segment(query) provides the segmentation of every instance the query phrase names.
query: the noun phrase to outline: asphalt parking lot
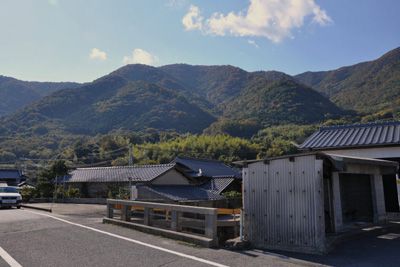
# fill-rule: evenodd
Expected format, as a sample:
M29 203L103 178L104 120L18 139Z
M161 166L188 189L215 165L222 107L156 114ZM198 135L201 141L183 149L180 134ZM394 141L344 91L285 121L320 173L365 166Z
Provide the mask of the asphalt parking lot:
M10 256L22 266L123 266L230 266L316 266L312 264L276 254L253 251L235 252L222 249L209 249L196 247L188 244L111 225L105 225L101 223L102 216L96 215L99 211L92 205L80 205L78 209L73 203L57 207L65 214L50 213L29 209L0 210L0 247ZM90 216L82 216L85 208ZM4 266L4 256L0 266Z
M310 255L257 250L233 251L222 249L210 249L197 247L192 245L115 226L102 224L101 220L106 206L97 205L55 204L51 213L30 209L24 209L0 210L0 247L21 266L169 266L319 266L323 265L338 266L399 266L400 258L400 227L391 228L390 232L384 230L343 243L328 255ZM4 253L0 253L0 266L11 266L5 261Z

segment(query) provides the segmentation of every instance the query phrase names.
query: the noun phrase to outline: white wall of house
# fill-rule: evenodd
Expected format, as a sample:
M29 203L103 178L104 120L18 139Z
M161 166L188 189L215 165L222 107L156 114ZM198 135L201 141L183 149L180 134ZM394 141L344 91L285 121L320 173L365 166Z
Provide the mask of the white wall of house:
M378 158L382 159L387 158L400 158L400 146L395 146L391 147L389 146L387 147L363 148L357 148L339 149L325 150L321 150L321 152L342 155L359 157L370 158Z

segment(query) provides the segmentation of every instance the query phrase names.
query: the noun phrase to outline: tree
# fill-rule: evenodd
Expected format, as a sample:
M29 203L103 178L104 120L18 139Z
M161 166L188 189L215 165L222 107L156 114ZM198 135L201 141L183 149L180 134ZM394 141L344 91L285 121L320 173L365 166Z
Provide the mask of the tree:
M53 163L49 168L45 169L44 169L39 173L37 183L37 190L41 197L51 197L53 194L55 187L55 178L57 177L61 177L68 174L68 167L66 166L64 161L60 160Z

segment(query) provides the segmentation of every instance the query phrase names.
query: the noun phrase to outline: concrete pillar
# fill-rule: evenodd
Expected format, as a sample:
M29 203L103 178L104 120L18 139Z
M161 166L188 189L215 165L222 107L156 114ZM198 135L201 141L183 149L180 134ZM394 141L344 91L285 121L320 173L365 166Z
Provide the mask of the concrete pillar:
M181 228L179 224L179 212L174 210L172 210L171 213L171 230L176 231L181 231Z
M112 218L114 217L113 214L113 204L107 204L107 216L108 218Z
M214 240L217 244L217 214L215 211L215 214L209 214L205 215L205 236L209 238Z
M121 209L121 220L126 221L130 221L130 206L126 205L123 205Z
M333 206L334 226L334 230L335 232L339 232L343 227L342 208L340 190L339 172L333 172L332 175L332 190L333 194L332 198L333 202Z
M151 214L151 209L146 207L144 209L144 224L147 225L151 225L151 217L150 212Z
M382 223L386 221L386 215L385 202L383 184L383 178L381 174L377 173L376 173L371 177L372 179L372 188L374 215L374 223Z

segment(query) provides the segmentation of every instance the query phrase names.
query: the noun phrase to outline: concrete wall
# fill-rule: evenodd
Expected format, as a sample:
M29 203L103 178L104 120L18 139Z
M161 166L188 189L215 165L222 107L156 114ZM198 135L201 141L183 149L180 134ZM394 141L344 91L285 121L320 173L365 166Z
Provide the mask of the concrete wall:
M108 196L108 192L114 187L124 187L128 189L129 185L129 183L128 182L124 183L125 182L119 183L112 183L96 182L92 182L90 183L68 183L67 182L66 187L70 186L76 188L78 188L82 197L95 198L107 198Z
M383 184L381 172L381 168L379 166L375 166L358 164L354 164L347 166L346 171L341 173L358 174L365 174L370 175L371 179L371 183L373 210L374 215L373 218L374 223L382 223L386 221L386 217L385 204ZM333 200L334 218L335 232L339 232L343 230L342 206L341 197L339 174L341 174L337 172L333 172L332 177Z

